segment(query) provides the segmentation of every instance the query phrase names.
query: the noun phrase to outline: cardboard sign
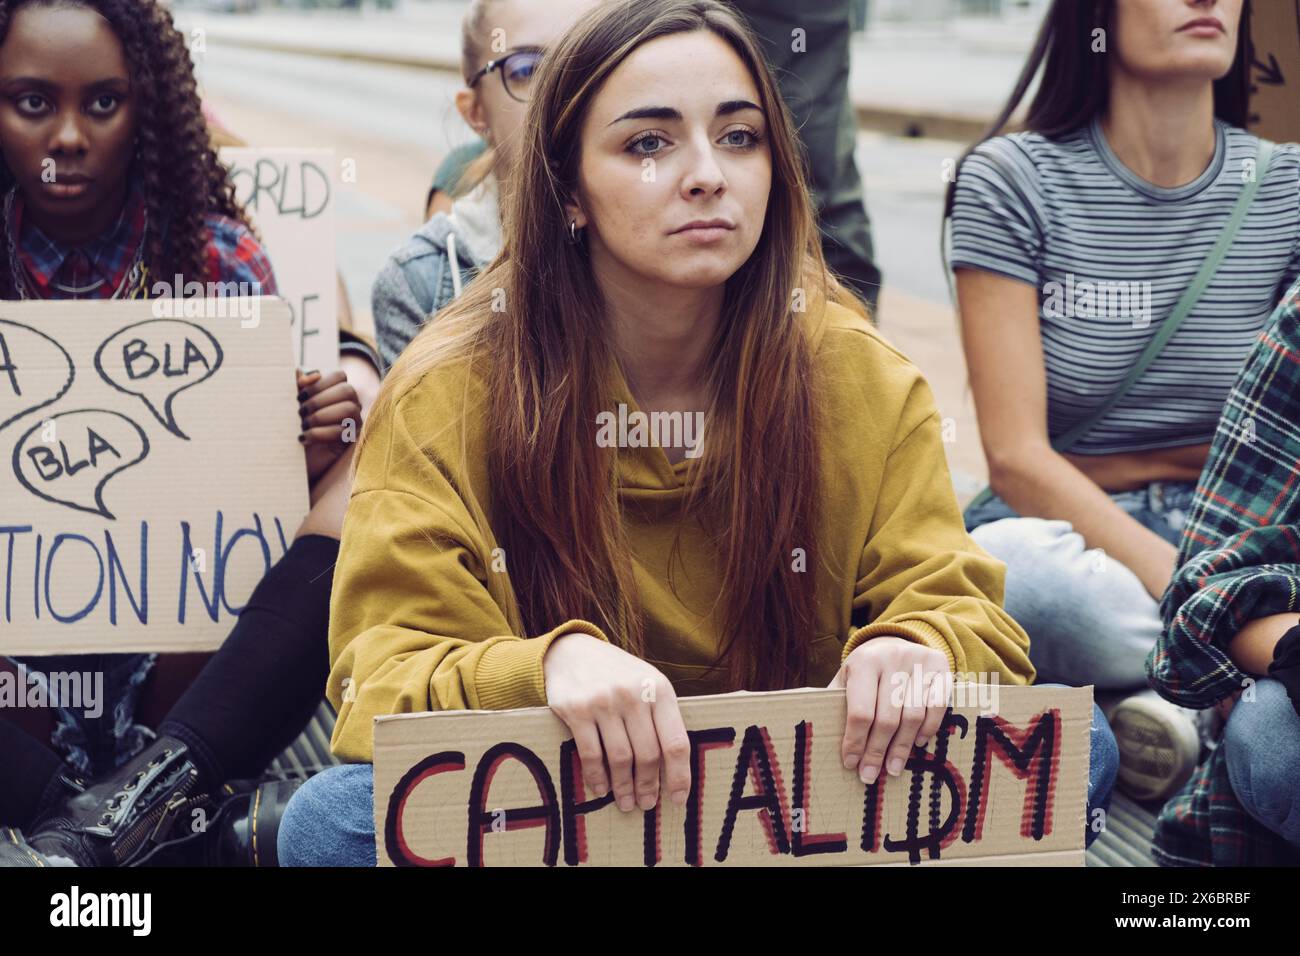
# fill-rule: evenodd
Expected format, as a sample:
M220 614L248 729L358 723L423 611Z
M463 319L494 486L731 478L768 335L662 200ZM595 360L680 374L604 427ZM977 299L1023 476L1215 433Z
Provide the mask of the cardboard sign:
M1251 131L1276 142L1300 142L1300 0L1260 0L1252 5L1252 47Z
M334 370L338 364L338 348L335 196L337 191L333 150L229 147L220 150L220 159L228 166L228 177L260 235L274 269L279 296L290 304L295 345L295 362L303 369Z
M923 751L915 748L902 775L865 786L840 763L839 750L845 719L845 691L814 689L682 698L679 705L691 738L692 788L685 808L663 799L656 810L621 812L607 795L596 799L585 794L580 761L565 725L548 709L407 714L376 719L374 787L378 861L383 866L544 865L548 866L813 865L925 864L1083 865L1092 689L1035 688L998 686L996 712L982 713L978 705L951 707L938 734Z
M0 654L207 650L219 646L258 581L287 549L308 505L287 306L276 298L255 299L0 302Z

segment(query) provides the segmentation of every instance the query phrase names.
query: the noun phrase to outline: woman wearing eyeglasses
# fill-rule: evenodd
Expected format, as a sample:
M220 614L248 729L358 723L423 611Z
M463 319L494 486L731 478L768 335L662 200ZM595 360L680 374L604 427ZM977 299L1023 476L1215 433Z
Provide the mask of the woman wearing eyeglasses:
M372 306L379 349L387 368L428 319L459 294L461 289L501 250L500 193L509 188L513 162L511 146L523 121L532 77L545 49L599 0L472 0L462 22L462 71L467 85L456 93L456 107L464 118L484 139L488 148L468 165L457 184L458 196L449 212L438 212L388 258L373 287Z

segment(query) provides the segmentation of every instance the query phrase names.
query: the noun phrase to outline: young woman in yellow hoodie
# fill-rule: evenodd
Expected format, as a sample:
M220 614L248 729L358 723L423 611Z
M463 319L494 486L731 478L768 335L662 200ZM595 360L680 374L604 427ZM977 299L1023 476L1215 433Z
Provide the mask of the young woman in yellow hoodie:
M412 342L391 370L363 432L332 596L329 696L340 711L332 748L348 764L312 778L289 806L278 837L282 864L374 864L372 722L377 715L426 710L550 706L574 734L589 792L610 793L623 811L654 806L661 796L683 804L690 782L679 695L826 685L846 687L849 714L840 753L865 782L900 771L913 745L935 734L945 706L899 706L897 675L919 674L925 687L954 673L1019 684L1032 680L1025 633L1001 608L1004 568L967 537L951 484L932 392L916 368L870 327L864 307L825 272L792 123L751 34L727 7L713 0L636 0L597 6L550 49L535 79L499 256ZM650 413L681 426L674 435L638 427Z

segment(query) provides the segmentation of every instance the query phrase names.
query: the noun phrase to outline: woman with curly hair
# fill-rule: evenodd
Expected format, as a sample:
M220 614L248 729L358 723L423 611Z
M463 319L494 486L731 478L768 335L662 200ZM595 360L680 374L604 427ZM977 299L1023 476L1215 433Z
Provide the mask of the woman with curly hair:
M136 863L174 835L188 834L197 798L181 806L172 829L170 798L183 781L191 794L214 794L205 809L231 824L209 828L228 859L242 851L258 852L243 821L254 804L261 833L274 833L274 815L286 794L227 784L233 778L254 776L298 734L318 704L325 679L326 631L331 581L348 489L351 448L343 442L344 423L363 414L357 390L344 372L299 374L297 381L312 507L285 555L258 584L227 641L152 731L135 719L144 690L158 691L157 655L119 654L0 659L0 667L45 675L55 671L103 671L102 715L60 708L52 729L0 721L0 827L0 863L114 865ZM5 252L0 258L0 299L139 298L181 294L186 283L199 282L219 295L235 284L242 294L275 294L272 268L237 201L209 141L186 47L169 14L152 0L19 0L0 3L0 190ZM263 858L276 842L262 840Z
M134 0L36 0L0 5L0 36L5 43L3 150L0 189L4 196L7 255L0 267L0 298L143 298L149 280L244 281L268 295L277 292L270 263L252 233L208 138L187 50L168 13L156 4ZM42 41L55 38L83 49L86 59L57 61L42 49ZM110 244L118 256L90 256ZM83 100L75 118L65 99ZM33 73L47 59L57 72ZM83 247L52 261L65 246Z

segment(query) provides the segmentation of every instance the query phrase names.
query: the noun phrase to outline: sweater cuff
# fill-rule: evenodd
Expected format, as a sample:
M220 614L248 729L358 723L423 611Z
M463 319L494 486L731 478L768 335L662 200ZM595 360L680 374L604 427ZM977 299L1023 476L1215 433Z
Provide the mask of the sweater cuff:
M905 639L943 652L948 660L950 671L955 673L956 669L955 657L947 641L939 630L924 620L909 619L889 622L874 622L850 632L849 638L844 647L841 658L842 663L856 648L869 639L881 636L890 636Z
M604 633L592 623L577 619L569 621L542 635L533 638L501 640L486 648L480 658L475 674L475 684L480 710L499 710L547 706L543 665L543 658L550 645L556 638L569 633L583 633L609 643Z

